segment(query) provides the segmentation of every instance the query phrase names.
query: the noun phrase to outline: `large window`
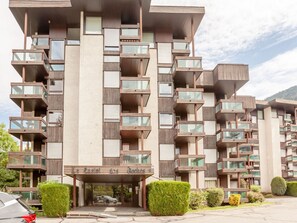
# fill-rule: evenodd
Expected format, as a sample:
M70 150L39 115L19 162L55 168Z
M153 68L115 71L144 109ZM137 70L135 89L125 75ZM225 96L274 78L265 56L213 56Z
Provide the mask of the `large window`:
M52 94L63 94L63 80L56 80L52 79L48 82L50 82L49 85L49 93Z
M170 43L158 43L158 63L160 63L171 64L172 62L172 44Z
M104 71L104 87L107 88L119 88L120 84L120 72L118 71Z
M87 16L85 19L85 34L93 34L95 35L102 34L102 18L100 17Z
M104 139L104 143L103 141L104 147L104 157L120 157L120 147L121 141L116 139Z
M172 97L173 93L173 88L172 83L159 83L159 97Z
M174 152L175 148L174 144L160 144L160 160L174 160L174 156L175 156Z
M159 117L160 128L172 128L173 126L173 116L174 115L165 113L161 113L160 112Z
M61 126L63 122L62 113L62 111L49 111L48 116L48 125L51 126Z
M111 51L119 51L119 47L120 43L119 41L120 31L119 29L106 29L105 27L104 32L104 50Z
M51 60L64 60L64 49L65 45L64 40L52 40L51 43L50 56Z
M120 120L120 105L104 105L104 121L107 122L119 122Z

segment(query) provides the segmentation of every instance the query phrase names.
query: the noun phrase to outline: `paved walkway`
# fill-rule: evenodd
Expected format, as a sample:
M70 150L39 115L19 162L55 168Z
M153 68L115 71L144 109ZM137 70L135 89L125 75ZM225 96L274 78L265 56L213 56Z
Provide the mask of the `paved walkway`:
M195 223L199 222L216 223L231 223L235 222L246 223L297 223L297 198L288 197L269 199L266 200L275 203L259 207L249 207L243 208L212 211L207 211L195 213L187 214L183 216L163 217L143 216L145 217L125 217L109 218L87 219L52 219L42 218L38 219L37 223L83 223L109 222L113 223L114 222L151 223L166 223L170 222L179 223Z

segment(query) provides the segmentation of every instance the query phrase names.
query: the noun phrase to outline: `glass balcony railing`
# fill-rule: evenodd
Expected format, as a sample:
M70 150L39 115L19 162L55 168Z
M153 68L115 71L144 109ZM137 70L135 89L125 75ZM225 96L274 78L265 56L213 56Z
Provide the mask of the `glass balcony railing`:
M202 66L201 59L177 59L177 67L175 68L183 68L192 69L190 68L195 69L202 69Z
M14 96L23 95L37 95L42 97L46 99L47 99L47 92L43 85L29 84L23 85L16 84L12 84L11 89L11 95L16 95Z
M255 161L260 161L260 156L258 155L250 155L249 160L252 161L257 162Z
M293 171L293 177L297 177L297 171Z
M228 124L227 127L226 125L227 129L250 129L250 123L244 122L238 122L238 124L236 128L236 123L232 122L234 123Z
M151 125L150 122L150 116L128 116L122 115L122 126L125 127L147 127Z
M46 123L40 118L41 119L35 118L16 118L12 117L10 121L10 130L28 130L32 131L36 130L37 131L41 131L46 132Z
M8 166L13 167L15 167L20 166L24 168L27 167L29 168L32 167L38 168L39 167L43 169L45 169L46 165L46 158L41 155L41 153L37 152L38 153L30 152L10 152L8 158Z
M33 46L42 47L49 47L49 36L40 36L36 35L38 36L32 36L32 44Z
M149 80L122 80L122 90L131 91L145 91L150 89L149 82Z
M292 119L291 114L285 114L284 117L284 121L288 122L292 122Z
M177 99L184 100L203 100L202 93L203 92L198 92L188 91L190 92L182 91L178 91L177 94Z
M21 195L21 200L23 200L27 202L29 204L31 204L32 200L36 205L36 201L39 202L40 197L39 195L36 187L17 187L8 187L7 189L9 193L11 193Z
M239 153L250 153L254 150L252 150L252 146L248 145L240 145L239 148ZM231 152L233 153L237 153L237 151L236 147L232 147Z
M128 153L131 151L124 151L126 152L121 155L122 157L122 163L126 165L150 165L151 163L151 154L150 152L140 153L143 151L139 151L139 153L135 153L136 151L132 154L133 153Z
M287 162L291 162L292 160L292 156L287 156L286 159Z
M297 125L291 125L291 132L297 132Z
M177 126L178 132L178 133L183 134L187 134L191 133L192 134L200 134L204 133L204 128L203 124L198 123L196 124L179 123Z
M35 52L31 51L33 52L13 52L13 61L16 62L43 62L43 53L41 52Z
M251 174L255 177L260 177L260 171L252 171Z
M188 42L180 41L173 41L173 50L190 50L189 44Z
M143 45L135 43L132 45L133 44L125 45L123 43L122 48L122 54L128 54L126 55L132 54L130 55L144 54L148 54L149 52L149 45L147 44L148 45Z
M222 161L217 163L217 170L230 169L246 169L246 166L244 161Z
M245 139L245 135L244 132L238 131L225 131L217 133L217 141L222 140L233 140L231 141L239 140L243 140Z
M243 104L239 102L220 102L220 103L216 105L216 113L222 110L228 110L226 111L230 110L232 111L235 110L243 110Z
M133 37L137 36L135 37L139 36L139 29L137 28L121 28L121 36Z
M205 158L199 158L189 157L187 158L178 158L177 162L177 166L180 167L204 167L205 165Z

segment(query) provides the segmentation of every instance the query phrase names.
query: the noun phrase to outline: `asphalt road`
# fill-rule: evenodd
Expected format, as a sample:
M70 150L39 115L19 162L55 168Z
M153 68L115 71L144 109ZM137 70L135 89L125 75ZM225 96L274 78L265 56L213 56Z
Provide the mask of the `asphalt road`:
M289 197L278 198L268 199L266 200L274 203L258 207L247 207L243 208L212 211L207 211L187 214L183 216L161 217L154 217L150 216L140 217L125 217L109 218L87 219L61 219L39 218L36 223L81 223L112 222L153 223L195 223L199 222L212 223L231 223L235 222L244 223L286 223L297 222L297 198Z

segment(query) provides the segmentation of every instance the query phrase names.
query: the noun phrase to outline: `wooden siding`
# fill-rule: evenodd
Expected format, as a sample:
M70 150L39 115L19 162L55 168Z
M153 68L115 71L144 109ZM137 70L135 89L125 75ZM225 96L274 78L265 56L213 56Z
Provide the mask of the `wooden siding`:
M120 89L116 88L104 88L103 91L103 103L106 104L117 105L121 104L120 99Z
M216 121L215 114L215 108L213 107L202 107L203 115L203 120L206 121Z
M60 159L47 159L47 175L61 175L62 173L62 160Z
M120 63L116 62L104 62L103 65L103 70L106 71L119 71L121 70L120 65Z
M49 74L49 79L64 79L64 72L62 71L50 71Z
M60 20L60 23L59 24L51 23L50 24L49 37L52 39L66 39L67 37L67 31L66 24L62 24Z
M216 82L222 80L240 80L247 81L249 80L249 76L248 65L234 64L218 64L214 70L214 82Z
M47 128L47 133L48 139L47 137L47 142L63 142L63 128L61 127L55 127L50 126L48 127Z
M105 28L120 28L121 26L121 13L118 7L114 7L112 10L112 13L110 13L106 11L102 12L105 14L103 14L102 27Z
M171 73L170 75L164 74L159 74L158 77L158 81L161 82L173 82L173 79Z
M173 161L160 161L160 177L175 177L175 170L174 172L175 166L175 162Z
M161 29L155 31L155 41L160 43L172 43L173 41L173 35L172 31L163 29Z
M217 164L215 163L206 163L206 166L205 177L217 177Z
M31 0L10 0L9 3L9 7L13 7L28 8L39 7L37 8L58 7L71 7L71 1L69 0Z
M220 181L220 185L219 186L224 188L228 188L228 180L227 175L225 176L221 176L219 177Z
M167 97L169 98L163 97L165 98L159 98L158 101L159 112L164 112L173 113L174 111L173 107L174 101L172 97Z
M206 135L204 138L203 143L204 141L204 149L216 149L216 136L212 136Z
M122 139L122 144L129 144L129 150L139 150L138 139ZM152 148L148 148L146 149L150 149Z
M104 122L103 125L103 138L108 139L118 139L122 138L120 136L120 123L113 122L109 122L109 123Z
M64 97L61 93L61 95L48 95L48 109L53 110L63 110L64 101Z
M209 86L209 87L214 85L214 83L213 72L211 71L207 71L205 70L199 77L196 83L198 87L199 86L203 87L208 86Z
M103 158L103 165L112 166L116 166L120 165L120 158Z
M174 144L175 142L174 138L176 131L175 129L159 129L159 143L162 144Z
M251 96L237 96L236 99L232 96L231 99L235 101L242 102L243 102L243 108L248 109L255 109L256 107L256 102L255 97Z

